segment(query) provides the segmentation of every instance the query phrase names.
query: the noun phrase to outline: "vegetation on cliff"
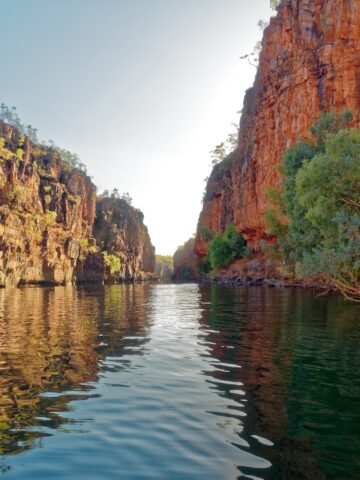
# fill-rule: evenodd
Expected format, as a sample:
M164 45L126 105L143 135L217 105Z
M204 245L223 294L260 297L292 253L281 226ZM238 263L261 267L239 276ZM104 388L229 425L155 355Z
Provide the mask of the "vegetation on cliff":
M196 267L198 274L205 274L222 267L227 267L236 260L244 256L248 255L251 250L247 247L247 243L242 235L237 232L233 224L229 224L222 234L215 235L205 227L199 229L203 237L209 241L208 254L204 258L197 261Z
M53 140L49 140L49 142L39 142L38 135L38 129L29 124L27 125L23 123L19 115L15 106L9 107L5 104L1 102L0 107L0 120L16 128L17 131L20 132L22 140L22 145L24 142L26 137L32 142L37 145L38 154L46 155L47 151L57 152L63 161L72 169L77 169L86 173L86 165L80 161L80 157L77 154L58 146ZM21 155L21 147L18 152L18 156Z
M272 206L265 214L269 233L277 236L279 244L278 251L289 273L298 278L316 277L341 290L347 297L360 300L360 130L345 128L352 117L350 112L346 111L339 115L334 112L322 115L313 125L312 130L314 141L298 141L296 145L285 152L281 169L283 178L280 189L268 191Z

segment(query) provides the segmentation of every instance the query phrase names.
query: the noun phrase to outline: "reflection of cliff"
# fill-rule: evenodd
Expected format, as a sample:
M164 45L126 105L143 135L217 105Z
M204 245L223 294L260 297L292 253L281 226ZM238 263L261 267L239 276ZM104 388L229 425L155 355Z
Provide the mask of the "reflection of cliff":
M211 329L207 337L211 354L221 361L220 368L211 375L221 380L243 383L244 397L234 393L224 385L219 385L227 396L240 402L246 414L241 435L251 446L251 451L261 457L268 459L273 465L269 471L260 472L259 477L274 480L319 480L327 478L350 478L355 480L354 465L346 465L351 451L355 462L360 446L360 440L354 445L354 438L360 439L360 422L355 426L348 425L358 408L356 400L360 393L360 385L354 382L353 371L359 371L357 350L356 337L350 332L356 332L359 311L355 306L340 304L336 298L324 299L314 298L310 292L287 290L279 291L254 288L240 289L213 286L202 288L202 303L210 302L212 307L203 311L202 328ZM254 433L275 443L274 447L262 446L253 437ZM335 450L338 456L336 466L331 463ZM339 436L343 439L342 452L338 451ZM348 431L353 431L352 439L345 437ZM241 368L221 367L221 364L237 366Z
M39 427L57 428L67 421L61 416L61 412L67 411L74 396L60 393L70 390L80 390L75 399L86 399L92 394L87 383L97 381L99 372L103 368L98 362L108 355L121 355L125 346L134 344L134 340L123 339L128 335L142 335L147 322L146 313L146 300L148 293L148 286L133 286L129 285L78 289L66 287L35 289L16 289L11 292L0 290L0 453L19 451L30 447L33 440L43 435ZM50 392L59 393L53 397L41 396L41 392ZM137 352L138 356L145 340L141 340ZM30 431L26 430L30 426L35 427ZM45 421L38 418L47 417Z

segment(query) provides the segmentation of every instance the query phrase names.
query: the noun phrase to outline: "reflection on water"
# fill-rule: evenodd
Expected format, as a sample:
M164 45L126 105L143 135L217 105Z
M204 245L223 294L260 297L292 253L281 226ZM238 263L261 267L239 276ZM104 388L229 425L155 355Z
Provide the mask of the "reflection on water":
M360 478L360 353L360 309L337 298L317 298L305 291L187 285L145 285L128 285L13 289L0 292L0 471L10 478L135 479L229 479L244 478L269 480L340 479L354 480Z

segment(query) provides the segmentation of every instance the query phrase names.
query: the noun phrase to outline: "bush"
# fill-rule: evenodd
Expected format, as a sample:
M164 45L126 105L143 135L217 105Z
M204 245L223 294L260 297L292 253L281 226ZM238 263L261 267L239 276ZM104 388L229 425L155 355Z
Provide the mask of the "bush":
M246 242L241 234L236 231L235 227L231 223L225 230L223 234L216 235L209 246L208 260L213 270L220 267L225 267L231 264L235 260L242 257L244 254L246 246Z
M120 271L121 265L121 261L119 257L115 255L109 254L108 252L104 251L103 253L105 265L109 267L112 274Z

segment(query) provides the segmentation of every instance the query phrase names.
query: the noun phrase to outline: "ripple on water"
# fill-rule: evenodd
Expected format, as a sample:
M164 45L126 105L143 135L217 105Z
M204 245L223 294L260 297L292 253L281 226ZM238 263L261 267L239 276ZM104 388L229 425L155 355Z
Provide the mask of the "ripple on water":
M360 478L358 455L360 449L359 308L342 302L338 297L318 298L304 291L188 285L143 285L64 287L0 291L0 453L0 470L11 479L172 479L249 479L276 480Z

